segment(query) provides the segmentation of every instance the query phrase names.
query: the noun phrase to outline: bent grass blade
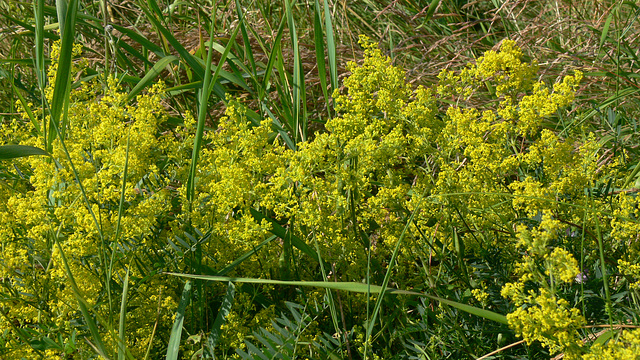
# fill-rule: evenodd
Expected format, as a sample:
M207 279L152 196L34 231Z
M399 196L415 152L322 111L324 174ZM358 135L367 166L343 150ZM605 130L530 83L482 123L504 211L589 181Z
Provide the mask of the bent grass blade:
M211 281L259 284L314 287L360 293L403 295L419 296L428 298L456 308L471 314L477 316L503 324L507 324L507 317L491 311L424 293L417 292L373 285L369 285L365 283L349 282L333 282L311 281L291 281L275 280L252 278L243 278L216 276L198 275L175 273L167 272L163 274L193 279L197 279Z

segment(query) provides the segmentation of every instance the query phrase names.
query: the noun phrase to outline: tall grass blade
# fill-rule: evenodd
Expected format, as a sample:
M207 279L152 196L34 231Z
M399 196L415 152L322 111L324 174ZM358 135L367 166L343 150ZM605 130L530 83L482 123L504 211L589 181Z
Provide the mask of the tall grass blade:
M182 294L181 299L179 303L174 322L170 335L167 351L166 360L177 360L178 358L182 330L186 308L190 301L191 293L191 289L192 285L190 280L187 280L184 287Z
M440 2L439 0L432 0L430 4L429 3L429 7L425 16L425 22L427 22L433 17L434 13Z
M506 316L491 311L424 293L396 289L363 283L351 282L335 282L313 281L289 281L253 278L242 278L201 275L185 274L167 272L163 274L193 279L197 279L210 281L227 282L276 285L313 287L367 294L381 294L380 296L389 294L398 295L408 295L425 297L451 306L471 314L477 316L503 324L507 324Z
M129 93L127 97L127 102L134 98L137 94L150 85L162 71L166 66L179 60L179 58L173 55L169 55L157 61L154 65L145 75L134 87Z
M411 214L400 236L397 241L388 266L385 276L383 280L382 289L387 289L391 274L393 268L402 242L407 232L413 221L415 215L421 207L422 198ZM385 293L381 292L377 299L371 316L368 320L368 324L366 330L365 347L364 345L365 358L367 358L368 348L375 323L380 310Z
M285 16L281 20L278 30L275 37L271 51L269 54L267 64L265 68L265 72L262 87L263 91L266 91L269 87L270 80L273 69L274 69L277 58L278 51L280 51L281 44L281 40L283 35L286 22L285 21ZM261 101L266 94L261 93L259 94Z
M601 48L606 40L608 36L610 26L614 16L615 10L612 10L609 14L606 20L603 28L601 34L598 47Z
M94 344L95 349L104 357L106 358L107 351L104 345L95 321L91 316L87 306L87 302L81 294L69 265L64 251L59 241L57 234L54 234L53 236L60 253L63 264L68 278L84 319L90 331Z
M246 28L246 23L243 14L244 10L241 5L240 0L235 0L237 14L239 21L239 26L241 30L245 51L245 56L249 61L251 68L251 73L254 77L257 69L256 64L248 35Z
M38 135L42 135L42 130L41 130L39 122L25 98L22 95L13 82L12 81L11 85L14 92L17 96L19 100L22 105L22 108L26 111L27 115Z
M34 2L35 38L35 66L38 83L38 85L41 90L41 97L43 94L43 90L45 86L44 54L44 0L38 0Z
M60 32L61 34L64 33L64 29L66 24L66 17L68 9L68 4L66 0L56 0L56 9L58 21Z
M329 7L328 0L324 0L324 11L325 27L327 43L328 56L330 72L331 85L331 89L332 93L338 88L337 65L336 50L336 46L333 28L331 13Z
M191 163L189 174L187 181L187 199L191 205L192 200L193 202L195 187L195 177L198 159L202 142L207 111L208 100L214 85L216 83L227 57L234 42L240 27L238 26L233 32L216 68L215 73L211 76L211 66L213 50L213 46L210 46L208 51L206 65L204 80L199 94L198 121L194 142ZM212 19L210 34L214 34L214 22Z
M51 156L48 152L42 149L36 147L24 145L4 145L0 147L0 160L4 160L17 158L31 156L42 155Z
M118 334L119 338L118 351L118 360L125 360L125 354L127 351L126 343L125 326L127 309L126 302L127 304L127 299L129 283L129 267L127 269L123 285L122 297L121 302L119 322L119 330Z
M315 261L320 262L321 260L320 256L305 242L296 236L292 234L285 228L272 219L266 217L256 210L251 208L250 211L251 215L253 216L257 223L259 223L263 220L267 220L271 225L271 232L275 235L282 239L288 238L291 242L291 244L307 255L314 259Z
M227 316L230 312L232 307L235 294L235 284L232 282L228 282L228 287L224 298L220 307L212 328L209 335L207 339L205 350L205 356L209 356L215 358L214 354L214 350L221 333L221 328L225 321Z
M239 257L230 264L221 270L216 273L216 276L223 276L230 272L247 259L252 256L256 254L259 250L270 242L276 239L278 236L273 235L256 246L251 250Z
M294 132L294 139L296 142L305 141L307 129L306 119L305 90L304 77L300 55L296 26L292 10L292 3L288 0L284 0L288 25L292 44L294 58L293 63L292 94L292 121L291 126Z
M331 289L325 289L327 296L327 301L329 306L332 322L337 335L340 333L340 330L336 305ZM330 282L326 272L323 261L320 261L320 267L322 278L324 282ZM316 250L320 258L320 251L319 246L317 240L314 235L314 242ZM338 336L337 340L339 341L340 345L342 345L342 337Z
M600 260L600 268L602 275L603 282L603 286L605 291L605 307L608 315L609 321L609 325L613 327L613 311L611 297L609 287L609 283L606 266L603 241L600 226L600 222L598 216L595 217L596 223L596 231Z
M127 28L116 24L111 24L115 29L127 36L133 41L137 42L139 44L145 49L153 53L160 58L167 56L167 55L162 48L146 38L145 36L132 29Z
M318 68L319 79L321 84L322 91L326 102L328 106L329 103L329 95L327 89L327 82L326 77L327 75L325 59L325 52L323 34L320 16L321 16L320 6L318 0L315 0L314 5L315 12L314 15L314 38L316 54L316 60ZM331 117L329 107L327 106L329 113L329 117Z
M68 104L71 75L72 51L74 42L75 30L75 23L77 10L78 0L71 0L64 16L66 25L62 31L62 36L60 48L60 54L52 100L50 107L51 116L48 128L48 136L45 141L47 151L51 151L53 142L56 136L58 127L63 135L65 131L65 124L61 122L61 114ZM58 0L58 3L64 3L64 0Z
M154 14L144 7L141 7L149 20L158 31L178 53L194 73L198 79L204 79L205 73L205 69L200 61L198 61L196 57L189 53L167 28L158 20ZM154 0L148 0L147 3L152 9L156 9L155 12L160 14L159 15L162 20L162 14Z

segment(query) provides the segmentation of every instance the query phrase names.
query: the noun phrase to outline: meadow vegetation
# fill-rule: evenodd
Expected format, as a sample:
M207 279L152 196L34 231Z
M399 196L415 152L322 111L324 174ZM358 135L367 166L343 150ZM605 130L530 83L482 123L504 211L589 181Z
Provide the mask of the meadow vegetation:
M23 1L0 2L0 359L8 359L546 359L635 359L640 351L640 233L638 127L638 5L604 0L584 7L585 3L524 1L220 1Z

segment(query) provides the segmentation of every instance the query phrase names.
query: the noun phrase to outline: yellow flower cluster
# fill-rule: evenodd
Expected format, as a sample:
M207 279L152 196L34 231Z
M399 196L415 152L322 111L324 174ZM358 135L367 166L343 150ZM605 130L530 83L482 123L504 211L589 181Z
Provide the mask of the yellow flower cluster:
M64 139L69 159L60 139L53 143L52 158L32 157L15 161L17 182L10 190L0 188L0 278L16 296L1 304L0 327L16 329L8 341L18 355L35 351L20 340L20 331L35 325L63 333L62 342L73 343L79 316L58 242L83 296L106 323L101 325L111 349L117 349L116 340L106 328L113 328L126 269L130 269L131 291L127 314L129 347L136 358L148 346L156 324L167 331L176 307L178 281L153 275L160 268L176 271L195 268L219 271L250 251L257 252L233 271L243 277L317 280L320 270L308 254L318 249L331 281L361 281L369 269L372 283L379 284L389 266L387 262L413 210L416 216L404 236L393 277L400 289L425 285L414 265L436 242L444 254L455 250L460 259L488 247L500 247L506 253L523 255L514 272L516 280L504 285L501 293L516 306L508 322L528 343L536 341L573 359L585 351L577 331L586 321L559 293L581 272L570 248L561 246L567 231L585 215L577 210L602 204L588 194L598 181L614 176L618 160L602 165L600 146L592 134L581 140L564 138L542 127L543 121L571 103L582 73L576 72L549 87L536 79L538 64L523 62L523 54L514 41L504 40L499 51L490 51L460 71L442 71L436 85L411 89L402 70L363 36L365 55L362 65L349 64L344 93L334 93L338 115L311 139L289 150L273 132L271 121L249 122L242 104L231 100L214 130L205 132L196 171L194 200L187 200L187 177L196 121L187 113L181 126L164 132L167 115L161 104L163 84L154 85L131 106L116 79L85 84L72 92ZM219 343L221 353L243 345L244 336L260 326L266 326L275 309L258 294L239 292ZM621 244L637 238L639 228L623 220L638 216L636 200L621 193L612 202L616 216L609 224L612 237ZM30 122L16 121L0 130L3 141L39 146L43 143ZM483 288L470 293L484 305L491 306L490 292ZM169 331L159 332L151 345L158 354ZM619 263L624 274L636 276L634 265ZM356 309L364 296L353 296L349 305ZM79 342L73 344L88 353L90 348ZM54 60L49 75L52 83L56 65Z
M372 250L372 282L378 282L385 269L380 260L388 257L404 226L408 213L424 202L401 246L401 256L395 268L399 286L406 287L421 284L413 271L414 255L424 250L423 229L432 228L433 235L452 248L451 228L466 229L470 223L479 228L489 228L509 220L515 224L515 237L530 254L519 266L520 282L506 285L504 294L521 306L528 305L531 311L518 310L511 323L523 331L529 326L536 327L544 316L554 315L558 327L547 329L563 336L545 343L566 351L579 341L577 329L585 320L563 300L555 297L555 286L571 283L579 272L576 260L566 249L555 247L559 234L567 228L557 217L572 214L558 204L558 199L575 197L584 201L584 187L605 174L597 165L599 147L592 136L585 142L563 139L542 127L542 120L570 103L581 75L568 76L550 88L535 79L537 65L523 62L521 50L512 41L504 41L499 52L489 52L459 73L442 71L439 83L430 88L411 89L404 80L404 72L390 64L390 59L363 37L361 43L365 50L363 64L349 64L350 75L345 81L346 92L334 94L339 115L326 123L327 133L317 133L312 141L299 144L297 151L286 150L278 141L267 142L268 123L250 124L236 105L231 105L217 132L209 134L208 142L215 145L202 153L203 170L198 183L199 208L190 215L201 226L213 229L222 242L207 249L228 262L238 254L221 243L245 250L263 240L271 230L266 223L257 221L249 209L257 209L287 226L288 230L315 247L316 242L324 260L332 265L332 277L344 281L360 281L367 267L367 248ZM290 261L286 242L281 247L263 250L272 263L252 264L243 267L243 275L254 276L265 270L285 276L283 265ZM479 106L476 97L486 96L479 85L490 83L500 101ZM535 294L524 292L524 281L548 282L554 285ZM537 226L530 228L517 222L521 216L534 218L541 211L545 214ZM465 237L461 241L473 252L477 242ZM473 293L481 302L486 302L488 294L479 290ZM546 331L535 336L525 332L528 341L541 340ZM231 189L232 196L222 197L219 188ZM454 208L464 219L451 216ZM542 271L536 266L537 261L545 264ZM495 242L506 240L495 236ZM510 190L514 196L504 196Z
M636 290L640 290L640 264L635 263L633 264L627 261L620 259L618 262L618 268L620 272L624 275L629 277L635 281L630 283L630 288Z
M511 299L516 307L515 311L507 315L510 326L529 343L539 341L553 353L563 352L568 359L577 358L582 353L580 336L577 330L585 324L585 320L577 309L571 308L566 300L557 298L555 294L557 284L571 284L579 272L577 262L569 252L559 247L549 251L549 244L557 239L560 223L549 216L544 216L538 227L530 230L525 226L518 227L518 233L519 245L525 248L528 254L518 266L518 282L506 284L502 289L501 296ZM538 292L533 290L525 291L525 285L528 281L536 283L541 287Z
M621 360L633 360L638 359L638 354L640 354L640 329L634 329L636 330L625 331L617 338L611 340L606 345L596 344L591 348L591 353L584 355L581 359L586 360L612 359Z
M0 243L2 247L0 278L15 293L12 298L0 303L0 328L16 330L7 347L16 350L8 356L12 358L34 358L38 352L19 340L28 327L43 329L37 336L59 339L73 351L77 346L83 354L93 350L83 342L74 340L79 329L75 328L79 314L75 295L62 259L61 248L68 261L70 271L78 286L81 295L89 304L91 312L108 323L102 324L105 342L115 349L116 340L107 329L117 328L117 315L121 295L114 290L122 288L126 268L130 269L130 289L127 315L129 348L134 356L143 357L157 320L162 328L168 328L177 303L169 282L158 277L143 280L154 268L145 255L150 247L161 253L166 251L163 237L152 237L159 232L158 225L171 211L169 179L161 168L166 155L163 150L174 138L162 136L158 129L167 117L161 104L163 84L152 86L145 95L139 95L134 106L125 104L126 94L120 88L117 80L112 78L104 84L96 82L85 84L72 92L64 140L69 158L59 140L54 142L50 157L30 157L14 161L25 186L3 194L4 198L0 207ZM21 126L1 127L1 136L9 141L43 148L43 138L34 135L32 122L20 122ZM53 84L58 62L53 61L49 71L49 83ZM59 49L56 43L51 50L56 60ZM48 86L44 94L50 98L54 90ZM76 45L74 54L82 49Z
M536 341L549 348L552 354L563 352L566 359L579 359L582 352L582 343L577 330L585 324L585 320L576 308L569 308L568 302L563 299L558 299L545 289L541 289L538 295L531 293L525 297L524 302L529 306L525 308L519 307L513 312L507 315L510 326L529 344Z

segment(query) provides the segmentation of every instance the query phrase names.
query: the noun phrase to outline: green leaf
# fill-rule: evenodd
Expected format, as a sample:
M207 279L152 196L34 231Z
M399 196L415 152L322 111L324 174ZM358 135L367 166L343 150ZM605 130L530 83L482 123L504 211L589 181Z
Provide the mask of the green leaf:
M611 11L605 22L601 35L599 43L599 47L602 47L608 35L610 25L612 21L613 17L615 11Z
M220 307L213 326L207 339L206 346L205 348L207 352L211 357L215 358L214 351L216 344L221 332L221 328L224 323L227 316L230 313L234 298L235 294L235 286L233 282L229 282L226 294Z
M180 302L177 310L168 345L166 359L169 360L175 360L178 358L180 341L181 341L181 335L183 326L185 310L190 301L192 283L188 280L185 284L182 294Z
M88 327L95 344L91 344L95 351L102 356L106 358L107 351L104 345L97 325L89 311L88 303L81 294L69 265L64 251L59 241L58 235L54 234L54 240L59 250L64 267L72 289L79 306L84 319Z
M282 239L289 237L292 245L297 248L301 251L315 260L315 261L320 262L321 260L317 253L307 244L296 236L292 234L287 234L287 230L275 221L263 215L259 212L254 209L250 209L251 216L253 216L257 223L259 223L264 219L270 222L272 227L271 232Z
M65 128L64 123L60 124L64 108L68 106L69 92L71 75L72 57L75 33L75 26L78 0L71 0L68 7L66 5L60 5L58 15L62 17L61 11L64 9L66 14L64 17L64 26L61 26L62 34L59 56L58 66L52 99L50 108L51 114L46 142L46 149L51 152L53 141L56 137L56 126L64 134ZM67 3L63 0L58 0L57 4ZM62 25L62 19L58 18Z
M328 57L329 61L331 85L332 85L331 92L338 88L337 66L336 51L336 47L331 14L329 7L328 0L324 0L324 7L325 27L327 43Z
M121 305L119 321L119 330L118 335L119 339L118 350L118 360L125 360L125 354L127 351L127 347L125 332L126 310L127 297L128 293L129 281L129 267L127 270L124 281L121 301Z
M147 18L153 25L177 52L199 79L204 79L205 69L201 61L200 61L188 51L184 47L173 35L172 32L162 25L155 15L153 14L147 9L143 7L142 9L147 16ZM162 14L158 7L156 2L152 0L148 0L147 2L162 19Z
M202 275L184 274L167 272L165 274L174 276L212 281L232 282L260 284L315 287L328 289L362 293L379 294L383 292L382 286L353 282L333 282L311 281L290 281L250 278L242 278ZM487 310L454 301L423 293L397 289L387 287L384 291L385 295L391 294L400 295L409 295L426 297L431 299L451 306L471 314L477 316L503 324L507 324L507 320L506 316Z
M3 160L16 158L30 156L42 155L51 156L48 152L42 149L36 147L24 145L5 145L0 147L0 160Z
M38 119L36 118L34 113L32 112L31 108L25 98L21 95L19 90L17 88L13 82L12 81L11 85L15 94L18 96L19 100L22 105L23 109L26 111L27 115L32 123L38 135L42 135L42 133Z
M592 346L595 345L603 345L617 333L617 331L612 330L614 329L609 329L599 336L597 338L593 343Z
M326 77L327 75L325 59L325 54L323 34L320 15L321 12L320 7L318 0L315 0L314 7L315 11L314 18L314 38L316 54L316 61L318 66L318 70L319 78L321 85L321 89L325 98L325 102L329 103L329 95L327 89L327 82Z
M425 18L425 21L429 21L432 17L433 16L438 5L440 1L438 0L432 0L430 4L429 5Z
M163 58L157 61L151 69L145 75L135 86L129 93L127 97L127 101L129 101L135 97L138 93L151 84L166 66L170 64L179 60L176 56L171 55Z
M207 105L209 97L216 83L227 57L234 42L240 28L238 25L232 34L213 75L211 75L211 65L212 61L213 47L209 47L207 58L206 67L204 71L204 78L200 92L198 108L198 120L193 149L192 153L192 157L189 174L187 180L187 198L190 204L193 201L195 192L195 179L198 159L203 140L204 129L207 112ZM210 33L214 34L214 22L212 18L212 23Z

